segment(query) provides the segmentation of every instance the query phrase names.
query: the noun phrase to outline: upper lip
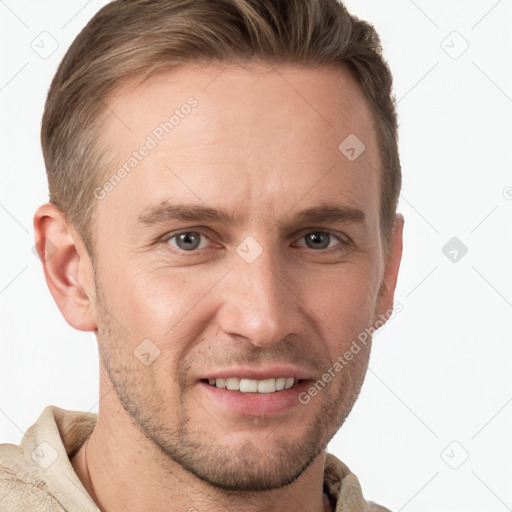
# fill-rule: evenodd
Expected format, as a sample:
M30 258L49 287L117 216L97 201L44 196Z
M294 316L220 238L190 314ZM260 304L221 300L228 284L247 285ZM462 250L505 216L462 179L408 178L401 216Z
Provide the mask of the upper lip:
M207 371L209 372L201 376L200 380L206 379L227 378L235 378L257 380L262 380L281 377L294 378L297 380L306 380L311 379L310 372L300 367L289 365L277 365L267 365L263 368L257 368L246 366L227 368Z

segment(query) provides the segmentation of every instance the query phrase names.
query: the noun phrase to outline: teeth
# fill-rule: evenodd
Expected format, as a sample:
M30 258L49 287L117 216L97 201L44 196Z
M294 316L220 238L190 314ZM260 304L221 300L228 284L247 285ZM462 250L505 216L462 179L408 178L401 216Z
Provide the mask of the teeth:
M239 390L242 392L258 392L258 381L256 380L245 379L241 379L240 382Z
M230 378L225 378L209 379L209 384L221 389L226 389L234 391L239 391L245 393L270 393L287 389L292 388L297 381L293 378L288 378L280 377L261 380Z
M293 378L287 378L285 382L285 389L289 389L290 388L294 385L295 381Z
M261 393L268 393L275 392L276 390L276 379L274 378L270 378L272 379L269 379L258 381L258 392Z
M230 390L237 391L240 389L240 379L236 378L227 378L225 381L226 385L226 389Z

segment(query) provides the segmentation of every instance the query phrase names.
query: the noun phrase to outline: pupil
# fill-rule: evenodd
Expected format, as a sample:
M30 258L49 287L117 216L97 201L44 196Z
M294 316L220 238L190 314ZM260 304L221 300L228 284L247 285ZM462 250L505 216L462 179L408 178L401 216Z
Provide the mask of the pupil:
M198 247L199 243L199 237L197 233L189 233L184 233L178 236L178 244L181 249L194 249Z
M306 238L307 245L311 248L317 249L320 248L324 248L328 247L330 240L330 236L328 233L316 232L314 233L310 233Z

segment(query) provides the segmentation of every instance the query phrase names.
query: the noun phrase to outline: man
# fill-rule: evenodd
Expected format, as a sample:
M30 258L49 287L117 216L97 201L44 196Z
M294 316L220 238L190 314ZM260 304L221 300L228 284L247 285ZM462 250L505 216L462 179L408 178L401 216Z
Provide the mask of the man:
M388 510L364 499L358 478L325 448L351 411L364 380L372 337L361 337L390 318L401 255L403 218L395 212L401 182L391 76L381 56L378 37L371 26L352 17L334 0L311 1L197 0L117 0L101 9L73 42L60 66L49 91L42 126L42 142L50 189L50 202L39 207L33 220L47 284L66 321L76 329L96 332L100 358L100 398L98 415L48 406L18 446L0 446L1 510L100 511L371 511Z

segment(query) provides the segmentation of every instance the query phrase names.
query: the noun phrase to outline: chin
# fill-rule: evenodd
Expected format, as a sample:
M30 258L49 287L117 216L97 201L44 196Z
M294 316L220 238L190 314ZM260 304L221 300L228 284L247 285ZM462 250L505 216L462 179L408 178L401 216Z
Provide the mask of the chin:
M180 462L183 467L198 478L212 486L224 491L241 492L261 492L281 488L290 484L299 478L313 461L321 450L306 455L301 449L297 450L297 446L279 450L266 456L248 441L237 453L230 452L229 458L224 455L223 460L214 461L212 457L206 464L189 464L185 461Z

